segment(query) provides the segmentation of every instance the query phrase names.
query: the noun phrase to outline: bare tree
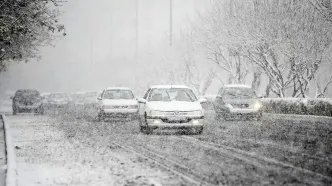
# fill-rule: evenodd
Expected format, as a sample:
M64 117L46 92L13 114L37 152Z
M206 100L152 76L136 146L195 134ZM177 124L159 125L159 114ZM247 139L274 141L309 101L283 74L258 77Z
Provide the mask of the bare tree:
M269 83L267 93L271 92L280 97L285 97L287 92L291 91L292 97L305 97L308 91L310 82L314 80L315 75L322 63L324 53L330 44L331 38L331 23L323 18L309 2L300 2L288 0L271 0L261 1L257 0L239 1L224 0L222 1L216 1L212 9L207 15L203 17L203 28L207 28L207 32L206 36L210 36L210 41L217 43L217 46L233 50L238 54L248 59L254 64L261 69L264 74L269 78Z

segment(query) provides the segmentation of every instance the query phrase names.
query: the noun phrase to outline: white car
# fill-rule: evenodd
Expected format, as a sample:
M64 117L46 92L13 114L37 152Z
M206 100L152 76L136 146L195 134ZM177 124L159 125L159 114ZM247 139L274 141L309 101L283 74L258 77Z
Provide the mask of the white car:
M126 87L110 87L106 89L105 89L97 99L98 100L97 107L98 116L98 120L103 120L107 118L110 119L136 119L138 115L138 103L134 96L133 92L128 88Z
M155 86L151 86L146 93L143 98L138 99L139 105L139 115L140 131L148 134L154 131L152 129L180 129L193 130L198 134L202 133L203 129L204 113L202 108L201 103L206 102L206 99L202 98L198 100L196 96L192 90L186 86L182 85L157 85Z

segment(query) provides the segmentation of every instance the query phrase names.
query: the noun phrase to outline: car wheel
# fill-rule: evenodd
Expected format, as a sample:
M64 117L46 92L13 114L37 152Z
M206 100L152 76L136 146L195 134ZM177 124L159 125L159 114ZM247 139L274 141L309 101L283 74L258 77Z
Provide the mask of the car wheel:
M200 135L201 134L203 133L203 127L198 127L200 128L196 128L196 134Z
M97 121L100 122L104 120L103 116L101 115L103 114L98 113L97 117Z
M14 107L13 111L13 115L16 115L17 113L17 111Z
M139 122L140 122L140 132L141 132L148 135L149 133L150 135L153 131L153 129L152 129L147 126L146 117L146 112L143 119L143 122L141 118Z
M222 114L220 113L216 113L215 117L215 121L219 122L224 120L224 118Z

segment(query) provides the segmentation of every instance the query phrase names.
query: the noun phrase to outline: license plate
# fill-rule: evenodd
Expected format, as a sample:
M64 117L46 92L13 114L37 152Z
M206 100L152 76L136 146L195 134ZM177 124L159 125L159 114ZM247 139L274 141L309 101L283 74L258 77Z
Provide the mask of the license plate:
M168 118L169 121L174 122L178 122L186 120L186 118Z

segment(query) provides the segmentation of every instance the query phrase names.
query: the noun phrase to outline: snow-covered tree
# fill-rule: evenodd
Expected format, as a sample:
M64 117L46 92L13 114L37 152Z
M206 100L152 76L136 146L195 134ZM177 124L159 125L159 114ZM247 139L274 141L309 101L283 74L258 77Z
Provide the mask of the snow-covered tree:
M0 3L0 72L5 70L9 64L15 61L20 61L38 57L38 48L45 45L50 45L55 36L59 34L66 35L65 30L63 25L59 24L57 18L59 14L57 7L60 3L55 0L2 0Z

